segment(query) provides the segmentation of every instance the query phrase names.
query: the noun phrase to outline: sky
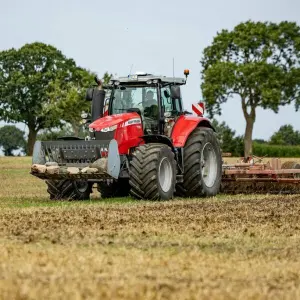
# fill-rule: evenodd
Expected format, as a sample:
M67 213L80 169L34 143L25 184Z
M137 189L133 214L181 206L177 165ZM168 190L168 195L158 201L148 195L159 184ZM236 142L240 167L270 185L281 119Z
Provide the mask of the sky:
M153 0L149 1L121 0L99 1L91 0L0 0L0 51L14 47L18 48L27 43L38 41L51 44L62 51L66 56L74 59L79 65L97 73L101 77L105 71L122 76L129 74L131 67L133 72L140 71L158 75L173 76L173 57L175 62L175 76L183 77L183 69L190 69L190 74L187 84L182 89L184 107L191 112L191 104L198 102L201 98L201 66L199 62L204 48L209 46L216 34L223 29L232 29L238 24L247 20L280 22L284 20L295 21L300 25L300 0L184 0ZM300 111L296 113L293 105L281 108L278 114L268 110L258 109L253 137L267 139L283 124L292 124L296 130L300 130ZM245 124L240 99L229 99L227 103L222 105L222 115L216 119L225 122L239 134L244 134ZM25 129L24 125L20 125L20 129Z

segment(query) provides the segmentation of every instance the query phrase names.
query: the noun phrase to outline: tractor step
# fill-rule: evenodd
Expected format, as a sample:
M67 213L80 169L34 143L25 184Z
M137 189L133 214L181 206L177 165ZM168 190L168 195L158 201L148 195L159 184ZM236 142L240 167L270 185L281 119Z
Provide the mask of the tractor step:
M176 182L179 183L183 183L183 175L177 175L176 178Z

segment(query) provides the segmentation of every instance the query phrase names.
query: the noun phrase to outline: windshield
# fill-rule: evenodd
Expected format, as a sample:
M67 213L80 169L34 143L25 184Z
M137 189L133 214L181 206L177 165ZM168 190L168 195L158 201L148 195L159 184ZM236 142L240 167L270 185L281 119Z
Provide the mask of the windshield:
M154 105L157 107L157 87L119 87L114 89L114 93L112 99L111 114L120 114L125 112L132 108L139 108L143 116L144 110Z

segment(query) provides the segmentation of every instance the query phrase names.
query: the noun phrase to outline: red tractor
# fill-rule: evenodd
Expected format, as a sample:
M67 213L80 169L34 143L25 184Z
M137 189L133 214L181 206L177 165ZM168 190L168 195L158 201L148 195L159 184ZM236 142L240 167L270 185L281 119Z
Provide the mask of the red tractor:
M89 198L94 182L103 198L125 196L129 194L138 199L164 200L171 199L175 195L186 197L214 196L219 192L222 174L222 160L220 147L213 128L209 120L203 117L203 107L200 103L192 106L196 116L183 110L180 86L185 84L189 70L185 70L186 79L144 74L137 74L111 80L107 86L103 87L100 81L98 86L87 90L87 100L92 101L90 120L87 114L82 115L89 127L89 135L86 139L72 138L62 138L56 141L39 141L35 144L31 174L45 180L48 186L48 191L51 199L84 199Z

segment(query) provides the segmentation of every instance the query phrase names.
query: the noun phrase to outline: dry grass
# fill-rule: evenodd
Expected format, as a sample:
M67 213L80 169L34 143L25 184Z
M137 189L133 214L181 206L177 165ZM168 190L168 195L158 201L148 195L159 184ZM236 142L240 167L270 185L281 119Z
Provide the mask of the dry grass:
M0 159L0 299L183 299L296 299L300 297L300 196L272 196L268 195L236 196L219 196L213 199L185 200L180 199L160 203L136 202L129 199L103 202L99 200L87 202L48 202L43 182L29 175L29 159L19 158L17 160L7 159Z

